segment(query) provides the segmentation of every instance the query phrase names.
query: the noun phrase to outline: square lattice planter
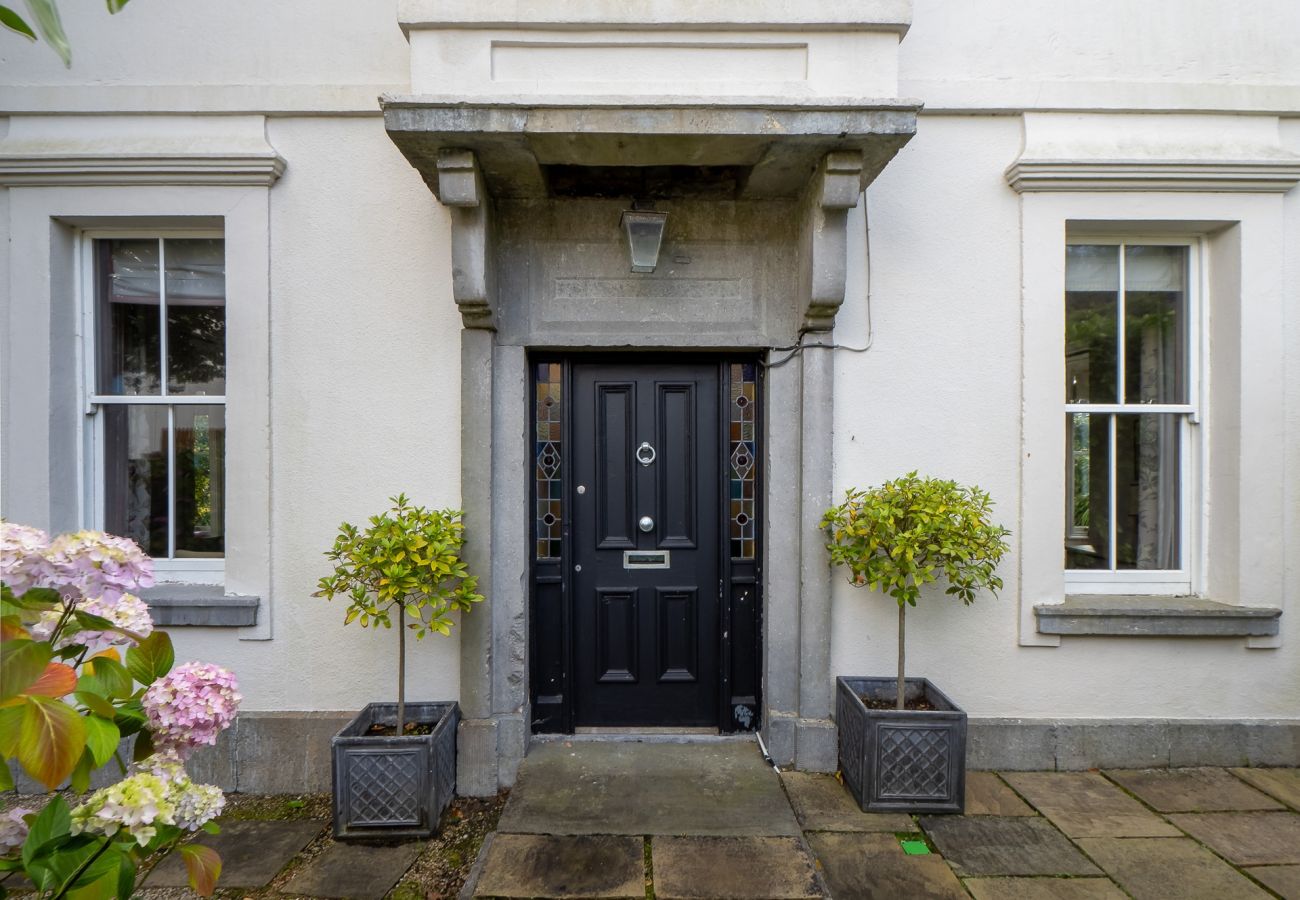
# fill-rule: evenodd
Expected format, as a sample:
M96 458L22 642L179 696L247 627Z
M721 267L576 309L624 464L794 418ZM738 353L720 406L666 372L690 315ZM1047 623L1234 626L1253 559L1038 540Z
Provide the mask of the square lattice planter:
M372 724L395 725L396 703L375 703L369 705L332 739L333 801L334 837L339 840L428 838L436 832L441 814L455 794L456 741L460 712L456 702L406 703L406 720L434 726L427 735L367 735Z
M839 763L846 784L864 812L962 813L964 809L967 715L925 678L905 679L905 695L909 700L923 694L934 707L933 711L870 709L862 702L861 695L893 702L896 695L895 678L838 677L836 715L839 737Z

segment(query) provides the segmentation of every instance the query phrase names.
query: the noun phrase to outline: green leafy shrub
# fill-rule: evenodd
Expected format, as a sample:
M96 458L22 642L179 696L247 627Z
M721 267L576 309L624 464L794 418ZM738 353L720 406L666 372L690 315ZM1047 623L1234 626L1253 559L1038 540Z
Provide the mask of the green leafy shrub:
M419 640L431 631L450 635L453 611L466 612L484 597L476 592L477 578L470 574L460 555L464 537L460 511L431 509L411 505L404 494L389 498L393 506L383 514L372 516L364 530L344 521L333 546L325 555L334 565L334 574L321 578L314 596L332 599L340 594L349 600L344 623L359 622L362 626L392 628L395 613L399 635L397 734L403 733L405 696L405 633L409 628Z
M996 595L1003 585L995 570L1009 547L1004 539L1010 532L991 521L992 502L988 494L975 486L967 487L948 480L918 477L915 471L868 490L848 489L843 503L828 510L820 523L830 537L827 546L833 564L848 567L851 583L885 593L895 600L899 606L898 708L903 709L905 609L915 605L923 587L943 577L948 581L947 593L970 605L982 589Z

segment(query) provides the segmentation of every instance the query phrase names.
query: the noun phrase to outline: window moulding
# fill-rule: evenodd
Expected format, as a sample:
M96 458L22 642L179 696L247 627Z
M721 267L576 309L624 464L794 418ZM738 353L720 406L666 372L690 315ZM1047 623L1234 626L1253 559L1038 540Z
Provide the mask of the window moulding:
M200 185L271 186L285 170L285 162L266 140L264 115L211 117L191 116L12 116L8 133L0 142L0 186Z
M1016 192L1109 191L1231 192L1284 193L1300 182L1300 156L1282 146L1277 116L1025 113L1025 144L1022 154L1005 172L1007 182Z

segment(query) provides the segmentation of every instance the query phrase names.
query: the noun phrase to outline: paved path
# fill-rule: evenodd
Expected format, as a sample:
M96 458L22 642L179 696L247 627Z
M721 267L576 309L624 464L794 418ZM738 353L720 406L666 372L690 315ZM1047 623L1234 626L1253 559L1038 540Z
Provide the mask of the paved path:
M749 741L689 744L572 741L537 744L527 758L495 832L485 841L462 898L659 898L663 900L802 900L806 898L975 898L981 900L1223 900L1278 897L1300 900L1300 769L1169 769L1087 772L968 772L966 816L865 815L833 776L773 772ZM380 846L334 844L327 837L326 798L318 798L307 817L296 821L231 821L213 838L226 863L220 885L232 897L417 898L415 873L439 850L438 842ZM142 897L190 897L181 865L167 859L150 873Z
M663 900L773 900L777 898L971 898L979 900L1180 900L1283 897L1300 900L1300 770L1198 769L1051 773L969 773L966 816L865 815L833 776L773 772L750 742L680 745L572 741L541 744L526 759L495 834L489 838L461 898L659 898Z

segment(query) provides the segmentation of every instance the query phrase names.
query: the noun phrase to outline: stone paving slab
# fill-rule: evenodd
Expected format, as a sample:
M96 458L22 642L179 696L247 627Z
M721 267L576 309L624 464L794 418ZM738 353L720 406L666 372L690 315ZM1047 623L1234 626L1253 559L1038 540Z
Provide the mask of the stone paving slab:
M808 835L808 841L821 866L830 891L835 900L898 900L902 898L927 898L931 900L964 900L967 896L960 883L941 856L935 854L911 856L905 855L893 834L867 833L822 832Z
M965 886L976 900L1127 900L1127 895L1107 878L1068 878L1038 877L1034 878L974 878L965 880Z
M498 834L488 849L482 873L474 892L475 897L532 898L643 898L645 894L644 845L642 838L618 836L559 836Z
M1283 805L1274 799L1246 784L1223 769L1207 768L1109 770L1104 774L1131 792L1148 805L1161 812L1197 812L1283 809Z
M652 837L651 850L655 896L661 900L808 900L824 897L812 861L798 837L679 837Z
M1281 896L1285 900L1300 900L1300 866L1267 866L1250 868L1246 870L1250 875Z
M1063 835L1042 818L1004 817L927 816L920 819L921 826L956 872L960 876L994 875L1015 876L1056 875L1093 876L1102 874Z
M915 829L910 816L902 813L864 813L846 787L833 776L794 772L786 772L780 776L800 825L807 831L907 832Z
M1055 825L1071 838L1090 837L1178 837L1179 832L1098 774L1090 772L1021 772L1003 774L1004 779Z
M218 835L200 834L194 841L214 849L222 858L221 888L258 888L269 884L285 865L325 829L327 821L220 821L221 831ZM161 861L149 874L144 884L148 888L188 886L188 874L180 854L174 851Z
M398 845L332 844L318 857L310 862L284 886L283 892L306 897L343 898L350 900L380 900L393 886L413 863L425 846L423 842L411 842Z
M1097 838L1079 840L1079 845L1136 900L1247 900L1268 898L1268 894L1203 847L1188 838Z
M1300 810L1300 769L1288 768L1235 768L1230 771L1246 781L1296 810Z
M1034 810L1027 804L993 772L979 772L971 771L966 774L965 815L1030 816L1035 815Z
M756 743L658 744L631 742L554 742L534 744L519 770L518 778L497 828L502 833L738 836L745 835L796 836L801 832L778 776L763 760Z
M1300 814L1285 812L1233 812L1227 813L1179 814L1169 816L1174 824L1233 863L1244 866L1265 865L1300 864Z

